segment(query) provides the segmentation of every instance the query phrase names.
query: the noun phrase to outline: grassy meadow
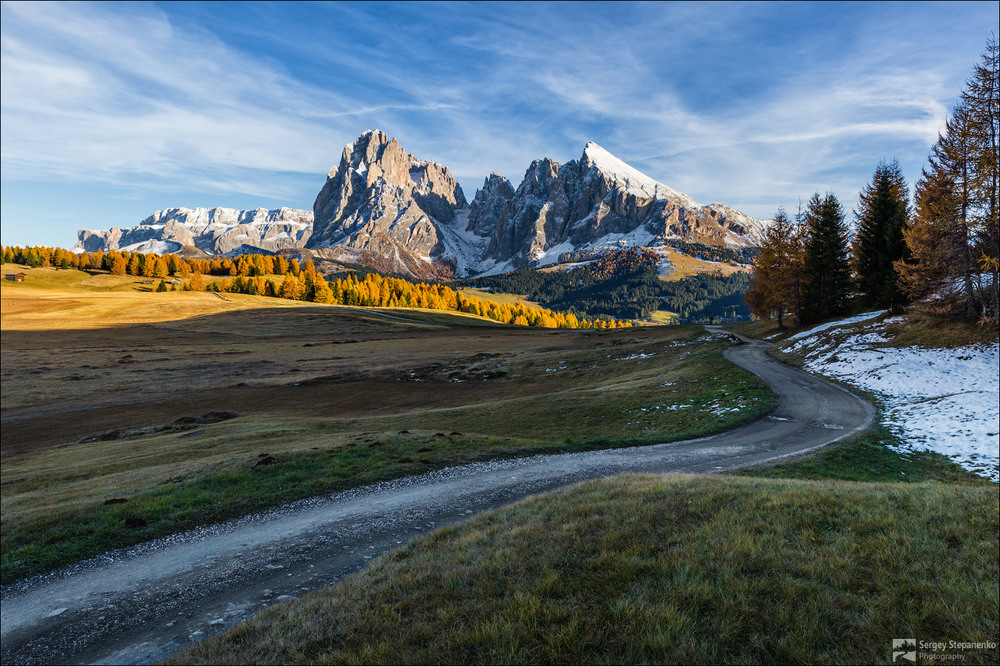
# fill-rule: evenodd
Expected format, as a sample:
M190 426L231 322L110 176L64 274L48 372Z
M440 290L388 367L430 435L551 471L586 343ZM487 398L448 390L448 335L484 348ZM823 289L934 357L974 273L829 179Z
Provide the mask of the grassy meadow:
M23 284L3 283L2 547L4 583L116 548L301 498L476 460L679 440L725 430L769 411L774 399L757 378L723 361L724 341L708 339L698 326L609 331L536 329L500 326L481 318L423 310L364 310L255 297L184 292L140 293L135 279L35 268ZM237 416L223 420L200 418L213 412ZM34 306L40 304L50 324L45 329ZM268 455L275 463L257 465Z
M150 293L133 278L35 268L25 284L2 284L2 568L4 584L109 550L310 496L472 461L685 439L734 427L768 412L775 399L758 379L723 360L724 341L707 337L701 327L649 327L611 331L534 329L501 326L475 317L424 310L365 310L258 297L184 292ZM374 560L362 572L288 603L271 606L254 619L173 655L173 663L890 663L892 637L994 642L999 632L997 487L932 454L899 455L884 445L891 435L878 427L860 437L814 454L726 476L627 475L570 486L443 528ZM756 338L782 332L771 322L753 322L738 329ZM997 663L996 649L963 652L963 663Z
M707 261L684 253L672 248L664 247L663 251L674 269L658 279L667 282L676 281L703 273L720 273L727 276L740 271L747 271L745 267L732 265L727 263Z

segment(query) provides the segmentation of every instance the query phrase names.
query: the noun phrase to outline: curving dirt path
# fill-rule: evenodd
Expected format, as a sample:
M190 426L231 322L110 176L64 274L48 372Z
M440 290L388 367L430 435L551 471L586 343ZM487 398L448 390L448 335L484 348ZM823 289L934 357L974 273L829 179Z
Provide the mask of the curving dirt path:
M742 338L743 343L726 350L727 359L761 376L781 398L772 414L737 430L695 440L635 448L546 456L457 467L291 504L264 513L137 546L3 588L0 598L0 655L3 663L148 663L255 614L263 606L284 601L358 570L372 557L435 528L538 492L581 480L628 472L720 472L810 451L867 429L875 413L870 405L845 390L784 365L766 355L767 343Z

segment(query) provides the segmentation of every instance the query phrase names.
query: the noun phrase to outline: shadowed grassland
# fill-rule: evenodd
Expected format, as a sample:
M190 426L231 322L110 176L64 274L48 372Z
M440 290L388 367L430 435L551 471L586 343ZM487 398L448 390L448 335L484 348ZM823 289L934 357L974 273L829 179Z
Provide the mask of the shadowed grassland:
M127 545L289 501L472 461L680 440L724 430L768 411L773 397L751 374L731 374L720 354L725 344L695 339L684 345L665 344L672 356L619 360L639 353L629 344L617 346L610 360L604 350L561 350L555 360L546 357L553 352L526 354L510 361L506 380L472 380L474 391L424 370L420 383L405 369L396 377L412 381L377 380L284 387L289 396L276 398L269 414L252 414L224 422L41 449L12 456L4 462L3 582ZM342 406L344 412L386 411L380 415L345 417L292 416L294 406L304 414L330 391L325 408L336 411L338 392L350 393ZM124 522L131 515L147 524L129 529ZM388 400L376 409L366 409L366 400ZM125 498L127 503L104 505L105 500ZM272 457L273 464L258 465L264 455ZM645 340L643 349L661 349Z
M363 571L333 586L264 610L258 617L173 656L176 663L891 663L892 637L914 637L923 641L995 641L998 633L998 508L995 489L965 486L774 480L716 476L624 476L555 490L439 531L379 558ZM964 651L964 663L997 663L996 649Z
M135 294L138 298L205 299L218 313L125 325L123 309L105 317L100 328L25 331L18 326L28 315L8 313L8 302L33 302L18 285L4 291L2 446L3 472L2 570L4 583L113 549L297 499L476 460L679 440L721 431L766 413L774 399L757 378L730 365L720 356L728 341L708 336L697 326L614 331L556 330L503 327L474 318L424 310L371 311L331 306L268 308L251 299L236 309L210 294ZM239 417L202 425L196 418L210 412L234 412ZM45 291L59 307L82 291Z

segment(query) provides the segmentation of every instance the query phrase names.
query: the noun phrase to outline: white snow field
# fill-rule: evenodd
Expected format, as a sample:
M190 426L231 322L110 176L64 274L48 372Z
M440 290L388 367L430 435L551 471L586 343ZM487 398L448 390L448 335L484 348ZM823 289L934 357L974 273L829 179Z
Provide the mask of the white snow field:
M945 455L966 469L1000 483L1000 344L978 345L950 349L911 347L899 348L886 346L885 326L901 319L876 319L881 313L870 313L817 327L788 339L795 343L784 351L804 353L806 370L840 379L879 396L884 406L883 422L899 436L904 449L933 451Z

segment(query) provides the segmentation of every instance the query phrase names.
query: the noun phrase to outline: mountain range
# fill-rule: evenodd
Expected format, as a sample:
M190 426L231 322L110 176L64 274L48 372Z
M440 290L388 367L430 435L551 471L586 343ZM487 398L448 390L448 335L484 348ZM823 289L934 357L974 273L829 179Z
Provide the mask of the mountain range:
M560 164L546 157L532 162L516 190L504 176L492 172L469 203L449 168L408 154L381 130L370 130L344 148L339 164L330 170L310 212L285 208L272 210L196 209L176 208L159 211L131 229L81 230L74 251L123 249L158 253L237 254L258 249L270 252L295 249L303 254L423 278L486 275L555 263L569 253L658 245L670 240L731 247L758 245L766 223L722 204L703 205L636 170L595 143L588 143L579 159Z

